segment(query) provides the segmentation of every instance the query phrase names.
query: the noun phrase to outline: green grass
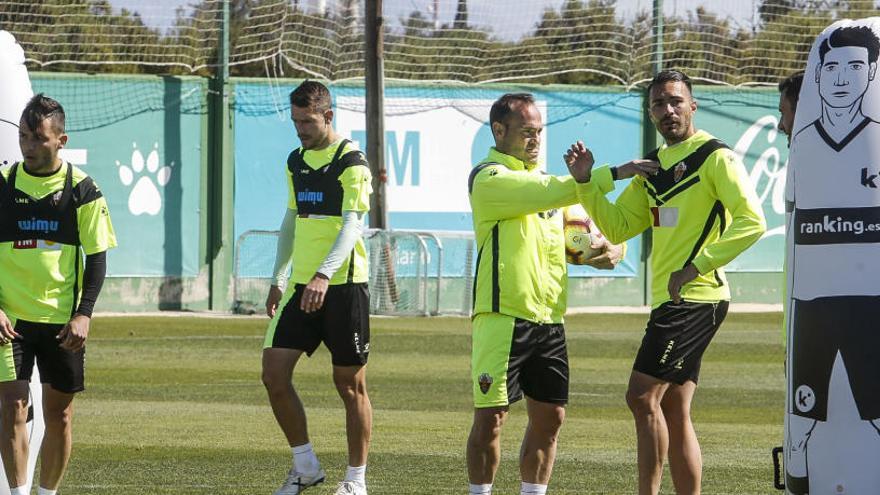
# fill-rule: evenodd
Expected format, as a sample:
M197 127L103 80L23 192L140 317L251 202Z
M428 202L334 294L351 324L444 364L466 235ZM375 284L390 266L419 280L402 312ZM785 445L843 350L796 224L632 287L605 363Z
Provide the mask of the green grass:
M262 336L267 321L260 319L100 317L94 321L87 355L87 391L77 399L72 460L61 491L68 494L269 494L280 484L289 466L290 453L273 418L259 377ZM373 318L372 350L368 375L375 425L367 479L373 495L466 494L464 446L472 415L469 379L470 322L458 318L402 319ZM770 449L781 442L784 380L779 314L731 314L707 352L693 413L704 454L704 494L773 494ZM572 375L571 396L551 486L551 494L630 494L635 492L634 428L623 398L631 364L643 331L646 315L580 315L569 317L567 327ZM346 465L343 410L331 382L329 356L323 349L299 365L294 380L308 411L312 441L329 476L328 484L306 492L312 495L331 494ZM525 420L523 404L514 405L503 436L503 459L496 483L496 494L519 494L517 455ZM667 472L662 493L673 493Z

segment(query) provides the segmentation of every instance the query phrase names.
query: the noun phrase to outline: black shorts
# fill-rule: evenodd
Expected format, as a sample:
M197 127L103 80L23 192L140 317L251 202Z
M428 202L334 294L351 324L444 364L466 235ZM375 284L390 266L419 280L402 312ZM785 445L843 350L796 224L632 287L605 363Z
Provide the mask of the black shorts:
M70 352L60 347L60 342L56 337L63 328L65 324L54 324L40 323L18 320L15 324L15 330L20 336L12 341L12 353L15 369L16 380L31 381L35 360L39 370L41 383L47 383L55 390L66 393L76 393L84 390L84 361L85 349L75 352Z
M697 383L703 354L726 316L729 305L728 301L713 303L683 302L676 304L670 301L652 310L642 342L632 369L661 380L683 385L687 380Z
M297 284L293 293L270 324L264 344L264 348L286 348L302 350L310 356L323 341L332 355L332 363L337 366L355 366L367 364L370 342L369 317L369 291L366 283L354 283L329 286L322 307L313 313L306 313L300 309L300 301L305 285Z
M564 328L562 324L540 324L496 313L485 313L476 316L473 323L472 377L474 402L476 408L503 407L519 400L525 395L536 401L564 405L568 402L569 388L569 367Z
M880 306L880 296L843 296L818 298L808 301L795 300L791 320L792 327L790 335L792 385L789 390L792 395L792 414L823 421L827 420L829 388L832 370L838 351L845 367L853 397L862 420L880 419L880 332L875 317Z
M540 324L518 319L515 323L508 370L508 396L517 400L524 394L533 400L563 405L568 402L569 386L569 367L564 328L562 324Z

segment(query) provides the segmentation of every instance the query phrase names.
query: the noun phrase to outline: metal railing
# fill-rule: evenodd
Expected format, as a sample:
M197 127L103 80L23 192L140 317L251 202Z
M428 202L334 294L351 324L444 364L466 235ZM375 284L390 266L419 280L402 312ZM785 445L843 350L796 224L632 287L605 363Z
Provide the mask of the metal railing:
M472 231L438 231L365 229L364 236L370 267L369 283L371 300L370 314L406 316L470 315L475 244ZM251 230L240 235L236 242L234 258L234 310L240 313L253 314L261 311L271 281L278 231Z

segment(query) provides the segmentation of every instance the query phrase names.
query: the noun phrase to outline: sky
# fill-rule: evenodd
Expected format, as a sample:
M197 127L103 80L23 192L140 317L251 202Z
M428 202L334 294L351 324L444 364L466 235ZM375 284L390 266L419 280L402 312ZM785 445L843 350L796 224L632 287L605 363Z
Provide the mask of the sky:
M558 9L565 0L468 0L469 19L481 25L491 24L499 37L506 39L515 39L532 29L546 8ZM701 5L723 17L730 17L735 23L751 26L757 0L662 0L666 15L685 15ZM131 11L137 11L148 25L162 27L170 25L176 7L195 3L191 0L109 0L116 9L126 8ZM414 10L420 10L429 18L433 17L432 6L435 0L384 0L385 14L390 24L397 24L397 20L406 17ZM618 0L618 12L624 16L630 16L639 11L652 9L653 0ZM439 7L438 19L440 23L450 24L455 17L456 0L437 0ZM300 0L301 5L316 6L320 1L333 6L335 0Z

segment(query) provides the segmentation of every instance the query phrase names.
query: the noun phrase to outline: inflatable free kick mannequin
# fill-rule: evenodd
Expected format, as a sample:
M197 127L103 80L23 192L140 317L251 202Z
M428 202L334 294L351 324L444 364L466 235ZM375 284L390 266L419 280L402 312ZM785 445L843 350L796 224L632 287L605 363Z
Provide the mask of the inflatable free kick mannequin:
M18 124L24 107L33 94L25 63L24 52L10 33L0 30L0 105L0 167L5 167L21 160L18 136ZM33 480L33 474L44 432L44 425L42 413L42 391L38 371L35 366L30 388L30 405L28 427L30 449L27 469L28 477L25 486L29 491ZM10 495L9 484L4 470L0 470L0 495Z
M791 144L786 191L786 283L787 385L784 459L786 492L790 494L880 494L880 372L880 256L880 78L876 77L880 50L880 17L853 21L838 21L823 31L812 46L799 98Z

